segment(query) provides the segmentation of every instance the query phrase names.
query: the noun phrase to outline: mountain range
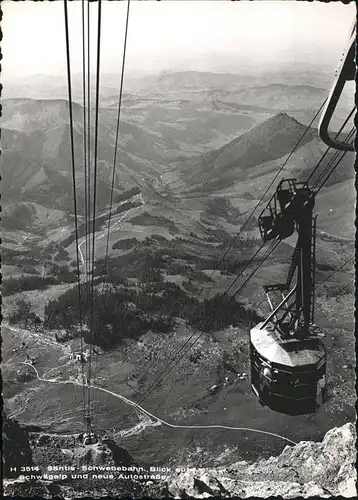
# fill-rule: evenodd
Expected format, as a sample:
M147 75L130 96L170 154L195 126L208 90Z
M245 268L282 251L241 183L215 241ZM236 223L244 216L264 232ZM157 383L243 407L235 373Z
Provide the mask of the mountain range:
M96 308L83 299L85 321L96 315L96 373L91 380L97 387L94 399L94 427L122 444L138 463L176 467L193 463L208 467L278 456L287 443L276 439L283 436L295 441L320 440L328 429L354 420L353 301L352 284L355 192L354 187L354 154L347 154L316 199L317 228L316 263L316 320L323 332L329 356L327 402L315 415L300 416L293 427L292 418L263 408L251 392L248 329L270 311L262 286L286 281L296 236L284 240L267 260L263 259L257 217L283 176L306 180L327 150L314 127L306 128L328 94L324 83L309 81L312 75L303 73L301 80L284 78L280 81L192 72L145 77L126 88L122 109L113 217L110 232L107 223L116 128L118 95L108 78L99 109L96 233L93 237ZM47 87L37 86L37 96L3 99L2 133L3 207L3 263L6 319L17 326L4 329L6 411L42 435L34 437L35 459L46 467L55 446L49 446L47 456L37 438L50 443L46 436L82 432L81 364L74 359L82 347L77 320L81 315L76 287L79 272L85 291L90 283L85 264L90 259L83 216L85 163L83 153L84 111L79 99L72 105L80 242L75 242L71 147L67 97L59 95L62 83L49 80ZM200 332L200 342L167 372L166 364L210 317L208 331ZM174 430L147 420L149 411L158 414L172 425L209 426L204 432ZM141 400L146 393L142 420L126 403ZM238 426L274 433L261 439L263 434L231 431ZM55 449L56 459L72 461L66 446ZM152 394L150 390L159 369L168 374ZM28 351L39 375L23 362ZM94 140L94 109L91 105L91 145ZM104 279L110 293L99 301ZM330 152L322 165L323 169L336 153ZM220 295L236 295L236 304ZM213 422L227 428L211 429ZM189 480L184 474L180 488ZM55 418L61 407L61 419Z
M299 140L303 136L297 151L288 160L283 175L296 175L302 180L309 174L325 150L314 127L306 131L306 126L327 94L325 86L319 87L306 80L293 81L293 76L285 75L284 82L270 83L265 78L233 74L187 71L145 76L130 80L130 93L126 88L122 105L115 183L115 195L134 186L147 190L148 197L177 209L184 206L184 200L195 197L196 201L208 195L226 198L243 213L252 207ZM3 100L2 135L3 204L11 219L13 203L34 203L45 208L73 213L72 173L68 100L64 99L11 98ZM115 75L109 76L100 101L98 139L98 182L97 201L99 210L105 208L109 199L114 152L118 97L115 91ZM83 144L84 114L82 105L75 101L72 105L77 193L80 209L84 203L84 165ZM347 156L330 180L331 185L347 181L353 177L352 154ZM91 106L91 143L94 144L95 109ZM343 103L338 113L343 114L349 106ZM91 157L90 169L93 177L94 163ZM53 81L55 94L60 84ZM36 81L43 82L43 77L39 76Z

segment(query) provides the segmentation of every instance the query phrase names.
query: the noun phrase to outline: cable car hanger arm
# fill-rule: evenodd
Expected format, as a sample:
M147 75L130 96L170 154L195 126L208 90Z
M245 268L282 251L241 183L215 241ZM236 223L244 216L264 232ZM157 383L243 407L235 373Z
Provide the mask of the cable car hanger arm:
M354 151L354 147L353 144L349 144L338 140L330 135L329 130L330 124L339 99L343 91L346 82L354 80L356 67L355 60L356 36L356 25L354 25L347 47L343 55L341 63L337 71L337 76L325 105L318 128L319 135L325 144L339 150L350 151Z

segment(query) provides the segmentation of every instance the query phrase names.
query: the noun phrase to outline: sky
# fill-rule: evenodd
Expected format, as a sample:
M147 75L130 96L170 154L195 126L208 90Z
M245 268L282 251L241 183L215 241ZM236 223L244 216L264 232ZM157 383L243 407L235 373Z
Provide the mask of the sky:
M259 68L267 68L295 61L313 65L336 63L346 44L355 15L354 1L348 5L336 2L256 1L252 2L221 0L202 1L198 0L164 0L160 2L132 0L130 6L128 45L126 63L127 73L144 72L155 73L163 70L194 69L213 71L235 71L242 65ZM43 2L16 2L6 0L2 3L3 15L2 27L3 80L13 80L37 74L64 75L66 67L63 1ZM106 73L119 73L121 62L127 1L102 1L101 70ZM80 72L82 47L81 28L81 0L68 3L70 22L72 72ZM92 60L95 60L95 35L97 27L97 4L91 1Z

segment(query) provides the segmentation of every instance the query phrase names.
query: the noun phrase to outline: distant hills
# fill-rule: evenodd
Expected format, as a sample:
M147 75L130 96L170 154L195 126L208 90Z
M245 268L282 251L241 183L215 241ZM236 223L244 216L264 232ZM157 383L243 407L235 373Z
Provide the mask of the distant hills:
M236 181L247 179L251 168L281 158L293 148L303 134L306 127L284 113L280 113L260 124L222 147L178 166L185 176L185 182L190 186L196 183L200 183L201 188L206 192L224 188ZM302 141L302 145L312 140L315 134L314 130L309 130Z
M2 141L3 157L3 186L4 200L34 201L50 208L69 210L73 203L72 196L71 149L68 102L64 100L10 99L3 101ZM121 132L117 162L118 171L116 187L119 192L142 183L145 176L156 178L160 174L161 153L163 146L153 134L145 132L134 124L123 122L121 126ZM98 203L100 208L108 203L114 151L116 115L110 112L101 111L98 139ZM75 161L80 201L83 202L84 192L83 119L83 108L74 102L73 109L74 127ZM93 122L91 140L94 141ZM91 162L92 173L94 168L92 157Z
M122 109L115 189L118 194L134 186L146 189L150 197L163 204L163 192L168 205L181 199L211 195L228 198L243 213L251 208L299 139L327 95L327 86L323 78L318 78L314 71L300 76L294 71L279 74L251 75L189 71L182 71L128 78L125 82ZM66 88L60 80L50 79L54 98L19 98L3 99L2 136L3 203L35 203L40 206L72 213L73 208L69 116ZM118 97L118 83L116 75L107 75L101 88L98 140L98 206L101 210L108 204L114 152ZM318 137L316 129L312 127L286 166L284 174L294 175L303 179L319 159L325 147ZM80 80L74 76L74 94L77 100L73 105L76 175L79 207L84 207L83 111ZM331 185L353 178L352 155L347 155L343 165L330 180ZM38 75L33 82L30 78L22 89L26 93L35 88L38 96L46 87L46 77ZM348 107L345 102L337 114L346 116ZM94 141L94 114L92 113L91 141ZM93 157L91 167L93 173Z
M199 156L175 162L170 173L165 174L164 178L179 198L196 200L203 204L205 199L217 198L230 201L234 207L242 212L252 209L276 175L280 167L285 163L285 167L277 181L284 177L293 177L303 181L307 179L327 149L326 145L321 141L315 128L311 128L306 131L306 126L285 113L279 113L221 147ZM328 232L332 231L345 237L352 238L354 230L353 219L355 194L353 181L354 175L354 153L347 153L340 162L338 167L329 178L317 199L318 226ZM312 180L314 181L337 153L330 150ZM291 156L292 151L300 140L299 146Z

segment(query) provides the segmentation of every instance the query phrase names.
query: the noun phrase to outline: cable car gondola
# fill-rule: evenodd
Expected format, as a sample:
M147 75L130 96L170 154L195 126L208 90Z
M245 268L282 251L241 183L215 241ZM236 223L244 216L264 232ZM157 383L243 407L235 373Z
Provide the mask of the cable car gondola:
M258 220L261 235L264 241L277 239L282 240L297 232L298 237L287 278L286 283L269 285L264 287L272 313L266 320L250 330L250 338L251 386L262 405L266 405L273 410L287 414L296 415L314 412L324 403L326 380L326 350L321 340L314 322L315 249L316 219L313 215L316 190L309 188L308 183L300 183L293 179L283 179ZM341 60L336 79L323 111L319 126L319 136L329 146L342 151L354 151L353 144L332 138L329 133L330 122L346 82L354 79L356 70L354 58L355 52L356 24L355 22L347 48ZM272 299L272 293L280 294L280 302L275 308ZM296 285L291 289L291 283L296 273Z
M297 244L294 251L286 283L269 285L264 287L272 312L265 321L250 330L251 387L253 391L259 398L261 403L278 412L295 415L315 412L323 403L324 399L326 364L326 351L314 323L315 241L316 219L313 215L315 196L314 190L310 189L306 183L298 182L294 179L283 179L278 186L276 192L258 219L261 236L265 242L277 238L281 240L290 236L296 231L298 235ZM280 296L279 304L274 308L272 293ZM291 289L291 284L296 273L296 284Z

